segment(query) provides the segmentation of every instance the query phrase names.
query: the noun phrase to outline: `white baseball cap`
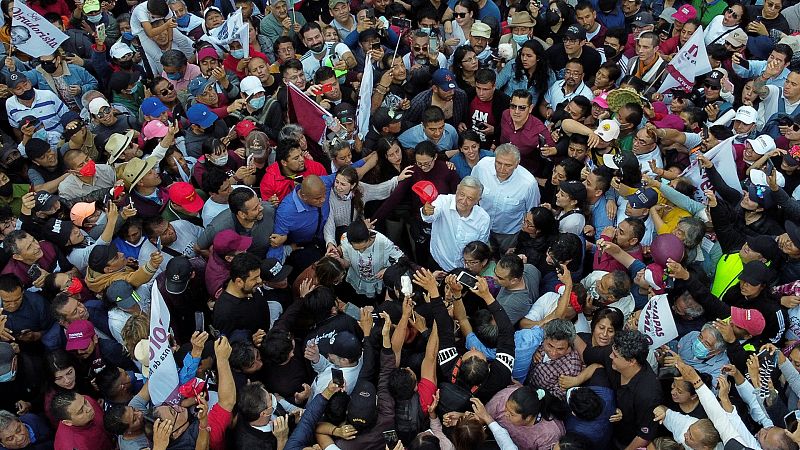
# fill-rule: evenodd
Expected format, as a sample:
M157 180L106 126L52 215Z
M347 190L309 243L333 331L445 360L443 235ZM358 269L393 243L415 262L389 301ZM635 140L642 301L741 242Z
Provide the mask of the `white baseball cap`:
M768 181L768 177L765 172L759 169L750 169L749 175L751 182L756 185L765 186L769 185ZM785 178L782 173L776 170L776 181L779 187L785 187Z
M618 138L620 131L620 127L617 121L611 119L601 120L595 132L603 141L608 142Z
M757 111L753 107L749 106L741 106L737 111L735 116L733 120L737 120L743 123L748 124L752 124L756 122L757 118Z
M97 115L102 108L106 107L110 107L110 105L106 99L102 97L98 97L90 101L88 107L90 114Z
M260 92L265 92L260 79L255 76L251 75L244 78L240 83L240 90L245 93L248 97Z
M111 46L110 52L110 56L116 59L120 59L124 57L129 54L134 54L133 50L126 44L120 41L119 41Z
M751 147L756 153L760 155L764 155L772 150L776 149L776 144L774 140L770 135L763 134L754 139L748 139L746 142L750 143Z

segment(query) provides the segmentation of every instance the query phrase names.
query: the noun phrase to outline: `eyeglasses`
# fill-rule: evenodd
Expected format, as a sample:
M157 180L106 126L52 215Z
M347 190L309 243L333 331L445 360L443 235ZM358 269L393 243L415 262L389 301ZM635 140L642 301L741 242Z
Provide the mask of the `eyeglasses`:
M416 161L416 165L421 168L426 168L430 167L434 164L435 160L436 159L432 159L431 161L425 162Z
M98 118L102 118L112 114L112 108L107 106L102 108L98 111L97 116Z
M726 14L730 14L732 18L737 19L741 18L740 17L740 15L733 10L733 9L729 7L723 12Z
M477 266L481 264L481 261L477 260L466 260L465 258L464 263L464 265L468 267L472 267Z
M422 52L420 51L428 52L429 50L429 46L418 46L416 45L412 47L415 52Z
M464 62L472 62L477 61L477 57L475 56L470 56L472 57L465 58L462 60L462 64Z
M516 104L511 103L509 107L510 110L516 110L521 111L525 110L530 106L526 105L522 105Z
M459 18L465 18L467 15L467 13L453 13L454 17Z
M704 84L704 88L712 90L719 90L722 88L719 86L715 86L708 84Z
M173 85L171 84L167 84L169 85L165 88L160 90L160 94L163 96L165 96L169 94L171 92L175 90Z

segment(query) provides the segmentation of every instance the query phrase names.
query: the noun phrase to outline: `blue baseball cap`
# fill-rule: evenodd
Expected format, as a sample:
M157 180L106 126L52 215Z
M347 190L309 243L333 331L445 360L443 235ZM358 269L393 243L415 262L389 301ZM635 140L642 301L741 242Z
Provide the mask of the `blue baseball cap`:
M187 116L191 124L197 125L203 128L210 128L219 117L209 109L208 106L201 104L195 104L188 109Z
M141 110L143 114L149 116L153 117L157 117L168 110L161 100L156 97L148 97L143 100L141 106Z
M432 76L432 80L433 84L437 86L441 89L448 92L456 87L456 77L454 73L446 69L442 69L440 68L435 71Z
M203 77L205 76L200 75L191 80L188 86L189 91L192 96L196 97L202 94L207 87L216 81L214 79Z
M647 187L649 188L639 189L633 194L626 197L631 207L637 209L650 208L656 204L658 200L658 193L654 189Z

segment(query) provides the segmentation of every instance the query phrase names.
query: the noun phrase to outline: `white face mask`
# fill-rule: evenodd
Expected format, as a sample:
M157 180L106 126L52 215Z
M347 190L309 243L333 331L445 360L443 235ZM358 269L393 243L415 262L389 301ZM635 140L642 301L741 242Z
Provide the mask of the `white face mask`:
M216 159L213 159L209 158L212 164L213 164L220 167L224 166L227 164L229 155L227 153Z

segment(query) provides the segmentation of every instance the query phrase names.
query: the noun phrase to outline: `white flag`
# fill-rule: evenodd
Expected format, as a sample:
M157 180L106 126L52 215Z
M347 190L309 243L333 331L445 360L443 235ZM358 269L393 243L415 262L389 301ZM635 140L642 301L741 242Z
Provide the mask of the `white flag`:
M726 184L740 192L742 191L734 157L733 143L734 137L726 139L702 155L710 160ZM705 202L704 190L713 188L706 173L702 168L697 160L696 154L690 155L691 163L684 171L681 176L688 178L698 188L695 195L695 200Z
M153 283L151 294L150 315L149 358L149 390L153 405L159 405L165 402L171 403L179 401L179 379L177 366L175 362L169 339L170 313L156 283Z
M709 61L703 37L703 28L701 25L694 33L690 39L683 45L666 67L667 75L658 92L662 93L673 88L678 88L688 92L692 90L696 76L704 74L712 70Z
M12 13L12 25L10 31L11 44L19 50L33 57L39 57L53 54L68 37L43 17L20 1L16 1Z
M678 337L678 333L666 294L660 294L652 297L641 311L638 324L638 330L647 336L651 350L657 348Z
M232 41L241 39L240 33L244 25L241 7L237 11L230 15L222 25L210 31L208 35L202 37L201 39L220 47L227 47ZM245 27L245 32L249 42L249 30ZM248 53L247 46L245 47L245 52ZM246 43L242 43L243 47Z
M374 76L371 57L368 53L365 61L365 65L360 87L358 108L356 115L356 122L359 138L363 140L369 130L369 126L371 113L371 100L373 88L373 80Z

